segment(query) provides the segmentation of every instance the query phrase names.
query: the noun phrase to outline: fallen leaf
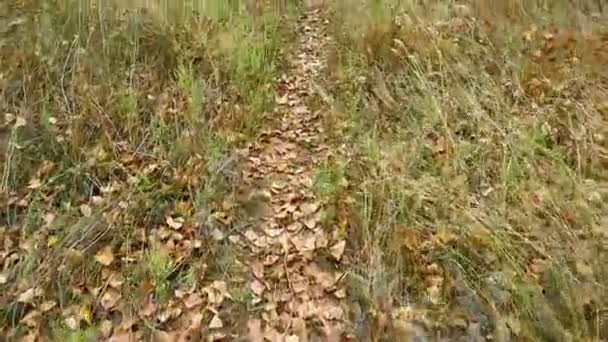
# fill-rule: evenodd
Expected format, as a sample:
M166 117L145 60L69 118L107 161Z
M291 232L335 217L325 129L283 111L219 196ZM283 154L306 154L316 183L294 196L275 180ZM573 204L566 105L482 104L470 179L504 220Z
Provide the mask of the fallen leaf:
M89 325L92 325L91 308L90 306L85 304L86 305L81 306L80 310L79 311L79 316L80 320L85 322Z
M343 255L345 248L346 243L345 241L341 241L330 247L330 254L338 261L340 261Z
M40 306L40 311L43 313L47 312L54 308L57 304L55 301L54 301L51 300L43 302Z
M94 257L96 261L104 266L108 266L113 262L114 258L111 245L107 245L96 253Z
M79 208L82 215L86 217L90 217L92 214L92 209L89 205L85 204L81 204Z
M109 320L106 319L101 322L99 326L99 333L100 333L102 337L107 338L112 333L113 327L113 323Z
M309 229L314 229L320 222L320 217L319 217L316 215L311 215L303 220L304 225Z
M49 235L47 239L47 247L50 248L54 247L56 244L60 242L60 238L55 235Z
M264 259L264 266L268 266L272 265L277 262L280 258L279 256L272 254L271 255L267 255Z
M308 216L314 214L319 208L319 204L317 203L308 203L308 202L301 205L300 204L300 209L302 213L303 216Z
M178 230L183 227L184 219L180 217L175 219L174 220L171 216L167 216L166 219L166 221L167 225L173 229Z
M17 301L23 303L32 303L34 299L35 295L35 290L34 288L30 288L22 293L18 296Z
M20 322L18 323L24 324L30 328L34 328L38 326L39 326L39 319L41 316L41 312L37 310L33 310L29 312L20 320Z
M203 303L203 300L201 296L197 293L192 293L184 300L184 304L187 309L191 309Z
M209 328L212 329L218 329L223 327L223 323L219 317L217 316L219 315L215 315L212 319L209 325Z
M339 289L333 293L335 297L339 299L343 299L346 298L346 291L343 289Z
M259 280L263 280L264 278L264 265L260 262L256 260L257 261L253 261L251 265L252 271L255 277L259 279Z
M76 330L79 329L79 320L77 320L74 316L70 316L66 318L65 318L64 322L67 327L72 330Z
M211 233L211 236L214 241L222 241L225 237L224 233L220 230L218 228L214 228Z
M255 279L251 282L250 287L251 291L258 296L261 296L263 293L265 289L265 287L263 283L256 279Z
M287 226L287 230L290 232L296 232L302 229L303 226L302 223L298 222L295 222Z
M142 317L150 317L156 310L156 306L152 295L147 295L139 311L139 315Z
M104 294L101 298L101 302L100 303L103 308L107 310L109 310L115 307L118 303L121 298L121 297L120 293L116 290L112 288L108 288Z
M0 284L6 284L8 281L8 276L9 278L8 272L1 272L0 275Z
M42 184L40 179L36 178L34 178L30 180L28 187L28 189L36 189L40 188Z

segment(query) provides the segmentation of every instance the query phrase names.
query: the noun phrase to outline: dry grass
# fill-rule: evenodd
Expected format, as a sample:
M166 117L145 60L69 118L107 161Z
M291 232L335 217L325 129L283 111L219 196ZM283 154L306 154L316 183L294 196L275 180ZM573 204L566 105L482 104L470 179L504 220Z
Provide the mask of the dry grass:
M386 329L386 312L401 316L407 307L416 309L410 315L443 335L499 340L566 341L608 339L608 320L601 320L608 304L608 274L606 248L608 241L608 77L604 66L608 61L607 14L600 12L599 2L543 1L381 1L335 1L332 17L335 40L327 83L337 101L334 115L327 120L335 139L354 144L353 156L334 167L334 173L346 173L354 203L341 211L349 223L350 245L353 251L354 279L363 284L364 299L356 299L363 310L361 321L376 321L375 329ZM355 323L353 329L372 339L370 329Z
M224 246L195 246L208 238L209 230L220 224L226 229L238 223L223 203L238 182L238 161L233 151L239 143L257 133L274 101L271 83L282 68L291 33L285 29L284 21L298 9L291 3L282 15L270 7L253 18L244 11L240 1L206 1L188 2L24 1L17 4L1 3L0 16L7 29L0 33L0 107L3 115L0 133L2 164L0 242L0 336L53 335L59 340L85 338L85 330L101 331L100 322L110 321L114 323L136 314L143 297L152 290L160 308L171 289L201 281L211 271L228 280L235 269L234 258ZM115 275L122 280L109 286L123 292L120 306L106 311L98 301ZM180 236L166 235L166 216L186 221ZM105 268L98 258L108 246L115 259ZM162 327L146 322L141 331L145 334Z

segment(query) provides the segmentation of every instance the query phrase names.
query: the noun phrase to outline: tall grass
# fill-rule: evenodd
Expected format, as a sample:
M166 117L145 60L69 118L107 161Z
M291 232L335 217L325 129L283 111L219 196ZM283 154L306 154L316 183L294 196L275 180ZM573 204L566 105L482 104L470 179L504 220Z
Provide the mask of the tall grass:
M590 340L607 337L606 325L601 316L607 304L606 235L608 183L606 144L606 72L600 67L607 61L606 18L600 2L540 1L474 1L463 4L451 1L384 1L334 1L332 19L336 43L332 51L328 84L335 84L336 118L328 120L336 139L351 141L356 147L347 171L356 201L349 210L351 248L357 252L355 274L371 288L372 309L368 312L387 310L384 291L390 293L394 316L408 305L421 311L416 319L439 322L442 334L492 336L498 340Z

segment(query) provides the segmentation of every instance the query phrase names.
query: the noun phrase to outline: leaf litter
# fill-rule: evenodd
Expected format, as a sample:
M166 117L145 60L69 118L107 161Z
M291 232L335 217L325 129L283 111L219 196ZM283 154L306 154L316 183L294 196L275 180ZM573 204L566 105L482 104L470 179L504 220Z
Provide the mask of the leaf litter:
M325 62L321 52L324 45L320 11L309 11L299 25L300 45L291 74L283 75L278 82L278 88L284 92L276 98L278 127L264 134L248 148L249 164L243 174L246 183L254 184L259 180L266 180L268 198L271 209L255 226L245 230L243 234L251 252L249 264L251 277L248 289L261 300L260 307L264 308L259 317L253 317L248 320L246 330L251 341L307 341L324 333L318 329L318 322L324 322L333 331L344 331L344 311L341 300L346 297L346 291L337 282L339 272L316 262L324 250L329 252L337 263L341 262L347 242L337 240L325 231L321 224L322 203L315 199L313 188L314 167L329 158L331 150L323 139L321 116L308 106L309 94L315 93L308 80L319 73ZM332 336L325 336L324 340L330 340ZM309 152L315 151L312 159Z

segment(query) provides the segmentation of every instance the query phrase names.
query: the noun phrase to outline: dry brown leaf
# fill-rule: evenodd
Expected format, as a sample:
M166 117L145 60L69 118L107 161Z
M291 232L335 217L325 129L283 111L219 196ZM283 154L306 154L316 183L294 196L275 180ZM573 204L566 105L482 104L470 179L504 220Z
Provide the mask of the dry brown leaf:
M120 289L122 286L124 282L124 281L121 274L116 273L111 273L108 280L108 285L116 289Z
M338 289L333 293L335 297L339 299L343 299L346 298L346 291L343 289Z
M88 217L92 216L92 209L89 205L85 204L81 204L79 208L83 216Z
M220 319L218 315L215 315L212 319L209 325L209 328L212 329L219 329L223 327L223 323L221 319Z
M33 303L33 301L35 296L35 292L36 292L34 288L31 288L23 292L18 296L17 301L23 303Z
M258 260L254 260L251 265L252 271L255 277L259 279L259 280L263 280L264 278L264 265L260 262Z
M139 311L139 315L142 317L150 317L156 310L156 306L152 295L147 295L142 304L142 306Z
M115 307L118 303L121 298L121 294L115 289L109 287L101 298L100 304L104 309L109 310Z
M296 249L301 253L305 253L314 251L316 246L316 236L308 231L304 231L304 232L298 235L291 237L291 241Z
M311 230L318 226L320 222L320 217L317 215L312 215L302 220L304 224L308 229L312 229Z
M287 226L287 230L290 232L296 232L302 229L303 227L302 223L296 221ZM314 226L313 227L314 229Z
M265 285L263 283L256 279L255 279L251 282L250 287L251 291L258 296L261 296L263 293L265 289Z
M113 251L112 253L112 248L109 244L96 253L94 259L99 263L104 266L108 266L113 262L114 258Z
M105 319L107 320L103 320L99 325L99 332L102 338L103 337L105 338L109 337L112 332L113 328L113 323L109 320Z
M314 214L319 208L320 207L319 203L313 203L307 202L300 205L300 209L302 213L302 215L306 217L307 216Z
M40 306L40 311L43 313L47 312L54 308L57 304L55 301L54 301L51 300L43 302Z
M184 221L182 217L174 219L170 216L167 216L166 218L166 222L169 227L173 229L177 230L181 229L184 223Z
M28 187L28 189L37 189L41 187L42 185L42 184L41 180L37 178L34 178L30 180Z
M325 271L316 263L310 263L304 267L304 272L309 276L313 277L316 283L320 285L325 289L330 288L335 285L336 281L335 277L332 273Z
M76 317L72 316L71 316L64 318L64 323L69 329L74 330L79 329L80 327L79 321Z
M202 298L199 294L195 292L196 293L192 293L185 298L184 300L184 304L187 309L191 309L203 303L203 299Z
M264 259L264 263L263 261L264 266L268 266L272 265L277 262L280 258L279 256L272 254L271 255L267 255Z
M340 261L343 255L345 248L346 243L345 241L341 241L337 243L330 248L330 254L338 261Z
M41 312L37 310L33 310L29 312L20 320L20 324L24 324L30 328L33 328L38 326L40 322L39 321L39 320L41 316Z

